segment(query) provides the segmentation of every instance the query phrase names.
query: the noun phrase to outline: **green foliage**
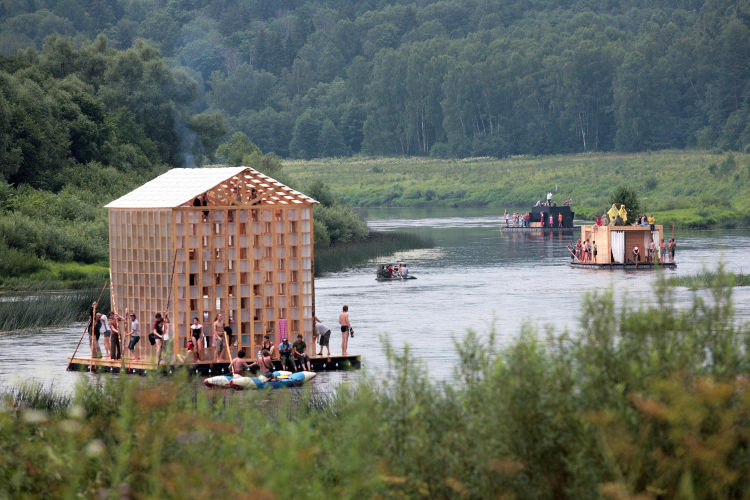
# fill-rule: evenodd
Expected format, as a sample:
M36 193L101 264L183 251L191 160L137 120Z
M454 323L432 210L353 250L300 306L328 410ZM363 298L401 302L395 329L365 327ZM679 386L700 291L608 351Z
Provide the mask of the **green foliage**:
M454 377L444 382L434 382L410 347L396 352L383 337L390 369L368 382L368 377L340 387L327 396L301 391L229 394L206 390L182 371L171 377L81 379L72 397L38 385L4 389L0 406L0 496L116 496L127 490L129 496L202 498L220 491L240 495L249 491L263 497L494 498L745 498L748 494L750 470L747 453L750 405L748 382L750 330L734 318L728 278L719 271L712 289L679 306L663 281L656 285L653 298L639 305L607 291L589 295L583 305L581 324L577 331L541 339L527 326L514 343L501 348L494 331L482 335L471 333L456 341L457 359ZM213 463L196 476L195 463ZM256 449L261 441L263 453L240 453L236 450Z
M224 159L228 165L233 166L245 165L245 158L260 152L257 146L251 142L249 138L242 132L235 132L229 141L218 146L216 153Z
M441 206L490 207L525 211L549 191L553 191L553 200L559 203L566 198L572 198L576 218L590 220L602 213L614 186L627 186L638 191L640 211L655 215L658 224L674 222L681 227L706 227L745 224L750 215L750 155L733 153L734 168L724 169L728 156L699 151L661 151L648 154L619 155L615 154L516 157L499 160L484 158L445 160L412 157L406 158L360 157L303 161L285 161L285 170L304 185L318 180L331 186L332 193L344 202L366 207L389 206ZM644 185L634 184L635 179Z
M368 235L368 230L365 222L360 218L349 208L341 205L330 206L319 205L315 207L315 219L319 221L326 226L331 246L340 243L345 243L364 239Z
M336 204L336 200L331 191L329 186L319 179L314 179L305 192L305 193L317 201L323 206L330 207Z
M620 186L613 191L610 195L607 205L603 210L604 211L614 203L618 209L622 206L620 205L625 205L628 215L628 220L623 222L632 222L640 213L640 203L636 192L633 190L623 186Z
M297 158L334 157L352 153L420 155L440 158L613 151L643 151L695 146L744 152L750 145L750 70L747 66L750 7L744 2L729 10L720 1L689 4L661 2L639 9L627 2L458 2L454 0L430 0L412 5L392 0L377 2L291 2L275 10L256 0L234 4L220 1L145 3L119 0L88 7L77 0L50 2L4 1L0 17L0 53L11 55L28 48L42 51L42 68L61 79L73 69L109 105L126 105L151 139L162 145L160 159L177 164L197 139L181 131L187 113L222 112L234 131L241 131L264 151ZM70 112L71 127L89 137L104 133L96 119L78 122ZM50 161L64 141L64 134L40 151L40 159ZM0 155L7 157L9 171L18 163L19 148L4 148L0 140ZM156 48L172 66L187 69L190 79L180 71L168 72L155 60ZM44 138L47 126L40 124L35 131ZM82 52L62 34L82 43ZM37 115L60 111L41 107ZM114 48L123 56L110 57ZM81 153L95 155L95 148Z
M693 290L710 288L714 287L719 280L728 279L731 285L735 287L746 286L750 286L750 275L739 273L732 273L724 272L721 266L719 272L706 270L700 273L689 275L673 276L668 279L668 283L673 286L682 286L687 287Z

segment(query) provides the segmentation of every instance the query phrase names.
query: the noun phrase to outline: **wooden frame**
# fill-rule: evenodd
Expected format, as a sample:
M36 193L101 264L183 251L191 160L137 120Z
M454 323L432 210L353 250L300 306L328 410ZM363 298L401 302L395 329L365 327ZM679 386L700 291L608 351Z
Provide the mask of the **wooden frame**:
M110 264L112 271L111 291L120 314L127 308L136 314L141 326L141 339L135 351L140 358L155 357L156 351L147 341L154 315L169 307L171 321L169 335L171 346L168 360L175 361L177 354L184 353L192 317L198 317L210 342L212 323L217 312L223 313L226 323L231 325L237 349L244 348L249 358L255 356L265 333L272 332L277 346L283 332L282 325L286 323L286 333L290 339L301 333L309 344L312 340L314 305L313 269L314 252L313 205L317 202L252 169L248 168L204 191L208 206L193 206L193 198L181 205L169 208L109 208ZM207 360L213 359L213 348L205 350Z

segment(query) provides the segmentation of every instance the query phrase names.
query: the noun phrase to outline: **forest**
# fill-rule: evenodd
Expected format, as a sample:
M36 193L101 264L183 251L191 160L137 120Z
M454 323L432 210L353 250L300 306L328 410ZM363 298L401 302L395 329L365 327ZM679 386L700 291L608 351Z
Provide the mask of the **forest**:
M68 39L49 37L42 51L27 48L15 56L0 57L0 236L0 288L90 286L92 276L99 282L107 273L108 244L107 217L103 205L176 165L182 165L185 158L220 158L224 164L253 166L322 200L316 211L315 245L324 249L333 243L360 242L369 235L365 223L348 208L339 204L324 184L316 181L301 187L284 173L279 158L272 153L264 154L240 131L225 140L230 130L221 113L191 113L190 106L197 97L196 83L182 72L170 68L157 50L142 41L123 51L111 47L102 35L77 47Z
M40 50L48 71L62 77L73 53L85 46L90 77L103 70L101 52L105 46L130 55L106 71L119 72L124 86L137 53L164 58L162 63L173 70L174 80L118 97L116 89L92 87L93 93L113 106L128 107L128 98L143 108L134 123L118 123L118 127L142 126L152 144L126 159L136 163L142 154L154 154L187 164L210 160L222 130L242 132L263 151L285 158L335 157L356 154L455 157L649 150L692 147L746 152L750 142L750 0L607 0L465 0L367 0L363 1L241 0L1 0L0 5L0 53L10 57L28 49ZM142 100L141 92L157 91L171 95L171 106L189 113L192 119L163 122L164 100ZM14 156L6 138L0 144L0 154ZM106 154L101 150L77 152L86 155Z
M302 1L0 0L0 274L5 282L35 275L34 281L75 282L91 274L106 275L107 223L102 205L172 167L217 164L250 165L325 202L316 210L316 247L366 240L367 228L344 203L365 205L434 203L484 206L519 201L486 176L516 164L489 165L476 188L441 185L439 167L420 175L432 185L419 186L420 179L402 179L403 186L389 194L361 185L367 175L386 171L376 164L350 178L359 181L342 193L335 170L313 175L312 164L285 170L281 164L318 158L376 158L388 157L438 159L546 157L558 154L614 154L693 149L728 155L675 173L680 180L699 167L695 183L721 179L721 185L706 195L699 223L746 220L748 208L725 189L743 182L750 135L750 0L607 2L540 0L531 2L486 0L401 2L384 0L309 2ZM664 203L702 194L706 185L671 189L669 176L653 163L641 183L664 201L656 210L688 209ZM598 200L586 198L585 213L597 210ZM545 161L524 166L530 173ZM566 187L574 192L585 183Z

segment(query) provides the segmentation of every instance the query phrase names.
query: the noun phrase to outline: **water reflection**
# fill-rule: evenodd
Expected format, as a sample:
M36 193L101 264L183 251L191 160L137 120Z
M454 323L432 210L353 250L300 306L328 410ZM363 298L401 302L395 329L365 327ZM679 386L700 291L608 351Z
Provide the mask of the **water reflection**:
M542 328L549 323L556 331L576 330L581 300L587 291L611 288L627 292L628 296L648 300L657 272L632 272L573 269L568 265L567 242L578 237L575 233L500 233L501 217L496 214L452 210L438 215L434 211L400 212L370 211L370 226L382 230L406 229L428 235L436 242L436 248L401 252L382 261L407 261L411 273L419 279L402 282L375 282L375 262L316 279L316 313L333 331L331 345L333 352L340 352L341 334L337 332L337 318L343 304L348 305L357 336L350 340L350 351L363 354L364 372L322 373L311 382L312 389L325 394L342 382L355 380L367 373L376 378L382 376L388 368L382 336L386 334L395 347L411 344L413 358L422 360L434 378L449 378L456 363L454 341L461 342L467 330L476 330L482 343L494 327L499 341L506 344L517 338L523 323L530 323ZM12 383L31 377L66 388L71 388L78 378L92 375L65 372L66 358L74 349L84 325L36 333L16 333L0 335L0 384ZM678 232L677 270L671 272L682 275L700 272L704 266L712 268L721 260L731 272L748 272L745 257L750 249L750 231L722 231ZM750 318L750 286L735 290L735 303L739 317ZM689 300L691 292L683 289L676 294L681 303ZM203 379L195 378L195 384L201 384Z

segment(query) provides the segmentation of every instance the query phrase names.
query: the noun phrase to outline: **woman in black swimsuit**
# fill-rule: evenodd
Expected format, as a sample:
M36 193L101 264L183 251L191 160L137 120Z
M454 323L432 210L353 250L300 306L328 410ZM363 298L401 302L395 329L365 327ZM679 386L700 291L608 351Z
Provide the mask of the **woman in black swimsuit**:
M197 349L196 350L199 359L203 359L203 353L205 345L203 337L202 326L199 321L198 317L194 317L190 326L191 334L194 339L194 343Z

